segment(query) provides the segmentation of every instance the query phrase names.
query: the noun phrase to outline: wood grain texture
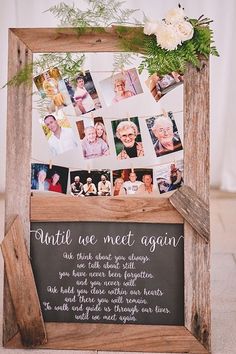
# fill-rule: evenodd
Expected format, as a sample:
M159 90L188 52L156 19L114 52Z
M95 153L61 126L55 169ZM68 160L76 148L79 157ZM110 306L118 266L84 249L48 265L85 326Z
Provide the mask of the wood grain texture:
M46 323L46 329L48 337L48 343L39 348L58 349L74 349L89 350L124 351L156 352L187 353L205 354L207 351L194 337L185 327L179 326L163 326L141 325L130 325L94 324ZM16 336L8 343L7 348L19 348L19 336Z
M183 218L175 209L171 204L168 199L144 198L133 198L109 197L104 199L104 197L96 197L96 203L94 198L77 198L70 196L55 196L47 197L44 192L43 194L36 193L31 198L31 221L95 221L132 222L169 223L183 223Z
M185 75L184 90L184 182L195 191L200 199L209 207L209 62L205 60L201 60L201 71L194 68L189 65ZM210 314L210 243L206 244L206 242L199 237L194 229L186 222L184 230L185 234L185 325L199 340L202 343L210 350L210 327L211 323Z
M119 52L123 51L119 37L115 32L114 28L103 28L104 32L93 31L91 27L89 33L81 34L79 37L74 28L68 28L64 29L54 28L31 28L29 29L25 28L11 29L15 34L20 37L23 42L34 52L38 53L53 52ZM132 28L132 31L142 31L142 28Z
M6 273L8 281L11 297L15 311L17 324L20 332L22 344L26 347L34 347L34 346L46 343L46 334L38 297L36 287L32 270L28 255L24 237L24 231L21 223L19 217L16 217L1 245L2 252L4 260Z
M171 203L179 212L184 218L206 242L209 242L210 234L209 207L198 197L198 195L189 187L185 185L179 189L172 194L169 199Z
M72 325L68 324L46 324L46 328L49 335L49 345L55 348L61 348L66 345L82 349L80 342L87 348L90 340L94 334L93 346L98 343L100 350L123 350L153 352L180 352L203 353L207 352L193 336L191 332L208 348L210 348L210 317L209 246L197 234L189 224L185 222L185 324L188 329L181 327L166 330L161 326L152 326L146 329L141 326L135 326L135 332L129 331L127 326L123 326L120 332L107 327L95 329L91 324ZM25 235L29 235L29 215L31 132L31 88L23 85L19 87L9 87L8 104L7 151L6 231L14 216L20 214L23 224ZM184 177L186 185L190 186L208 206L209 186L209 70L207 61L202 61L203 69L199 72L189 66L185 75L184 94L184 158L185 168ZM60 32L56 29L12 29L9 35L9 79L13 77L16 72L32 59L32 52L103 52L122 51L120 46L119 39L112 29L103 34L85 34L78 39L77 35L69 29ZM5 280L4 301L4 341L8 346L21 347L19 334L15 335L17 329L15 325L14 313L9 296L9 291ZM146 200L143 211L139 204L135 205L139 210L140 222L152 222L154 210ZM169 207L165 204L154 207L157 215L155 222L164 222L165 216L160 216L162 212L169 213ZM36 216L45 217L45 212L40 205L33 205L37 200L32 197L32 214L37 209ZM111 202L110 207L116 209L115 204L127 211L125 202L116 199L117 203ZM64 210L67 215L74 213L70 202ZM16 176L21 176L21 187L16 181ZM135 222L135 214L132 210L131 220ZM107 210L108 220L112 220L109 215L112 211ZM58 212L60 208L50 204ZM150 220L146 221L145 213ZM123 216L119 221L125 221ZM88 218L92 218L90 211Z
M26 235L29 231L29 211L30 189L30 169L31 147L31 118L32 106L31 87L24 85L17 87L8 87L8 99L7 103L8 107L7 121L6 170L5 214L5 233L7 232L16 215L19 215L23 223L23 228ZM10 30L9 33L9 46L8 69L8 79L12 78L19 70L32 61L32 53L22 41ZM15 333L17 329L13 308L9 296L9 292L7 288L7 283L5 280L4 293L4 323L3 342L8 341ZM21 183L16 183L16 176L20 177Z

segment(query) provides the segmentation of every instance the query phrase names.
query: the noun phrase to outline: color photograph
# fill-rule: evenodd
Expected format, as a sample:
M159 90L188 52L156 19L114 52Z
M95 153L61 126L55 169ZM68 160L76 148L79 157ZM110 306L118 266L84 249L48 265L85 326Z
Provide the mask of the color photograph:
M98 94L91 75L90 71L86 70L84 73L80 73L74 78L66 78L65 81L70 97L75 109L76 115L79 116L83 114L91 112L102 107L99 99Z
M156 74L156 73L150 76L146 82L145 82L155 100L158 101L166 94L170 91L182 84L183 84L184 78L183 76L176 72L171 72L171 73L161 76Z
M91 171L81 170L75 171L70 171L70 183L71 181L70 190L70 194L75 197L80 197L101 196L111 196L111 183L110 179L111 175L110 170L95 170Z
M93 118L85 118L82 120L76 122L77 128L79 133L84 159L91 159L98 158L103 156L107 156L110 154L106 131L103 119L102 117L97 117Z
M63 113L63 111L59 111L58 114L50 114L46 116L42 119L40 119L40 123L43 129L45 135L48 141L49 148L52 155L55 156L76 148L78 147L77 138L74 132L71 127L70 123L66 116Z
M48 104L46 106L49 113L57 112L58 110L71 104L71 100L64 81L58 68L54 67L37 76L33 79L36 86L42 99L47 100Z
M167 164L165 164L161 165L154 169L154 180L158 190L159 190L160 194L176 190L182 186L184 182L183 179L183 160L178 160Z
M156 116L146 119L147 126L149 130L155 152L157 157L158 157L178 151L182 150L183 148L174 117L172 112L168 112L168 115L162 115Z
M111 122L112 126L115 146L118 161L119 160L138 157L144 157L144 151L140 129L138 117L132 117L134 118L116 120Z
M107 106L109 106L137 95L143 93L143 91L138 74L136 68L133 68L116 74L100 82L100 86Z
M112 172L113 176L113 195L116 196L120 195L121 196L128 195L143 194L143 192L149 193L153 193L153 186L152 182L153 178L153 169L134 168L136 169L127 169L115 170Z
M32 163L31 166L31 189L35 190L44 191L49 191L61 193L67 194L67 189L68 175L69 169L65 167L54 165L50 168L48 164Z

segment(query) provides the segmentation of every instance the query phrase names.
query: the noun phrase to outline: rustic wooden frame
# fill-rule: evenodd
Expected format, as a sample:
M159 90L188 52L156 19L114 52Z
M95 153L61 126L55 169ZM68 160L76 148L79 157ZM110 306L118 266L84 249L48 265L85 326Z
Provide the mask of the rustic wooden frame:
M48 342L39 346L37 342L31 344L40 348L61 349L106 350L187 353L210 353L210 285L209 262L210 254L209 231L209 64L207 60L201 60L201 71L189 66L185 75L184 92L184 162L185 168L184 177L186 188L174 193L170 199L155 199L139 200L139 217L132 215L132 199L109 198L109 208L103 212L103 220L111 221L115 218L122 221L129 220L152 222L184 222L185 236L185 254L184 258L185 268L185 326L138 326L128 325L49 323L45 324ZM30 197L31 122L31 86L8 87L7 153L6 196L6 215L5 231L9 234L13 220L18 214L22 224L22 233L29 242L29 227L30 219L48 221L59 219L54 212L48 214L49 208L43 208L53 202L54 197L37 200L41 195ZM105 52L122 51L118 37L112 28L100 33L91 31L78 37L72 29L9 29L9 80L25 65L31 62L33 53L54 52ZM17 307L12 304L7 278L5 276L4 293L4 331L3 335L4 345L9 348L22 348L21 340L16 323ZM61 199L63 220L71 220L68 216L75 206L73 199L65 196L57 199L57 204ZM94 215L84 214L83 220L94 220L99 217L99 201ZM72 220L77 220L79 214L74 213ZM86 203L92 206L93 202L86 199ZM20 185L16 181L15 177L20 178ZM120 208L125 204L125 208Z

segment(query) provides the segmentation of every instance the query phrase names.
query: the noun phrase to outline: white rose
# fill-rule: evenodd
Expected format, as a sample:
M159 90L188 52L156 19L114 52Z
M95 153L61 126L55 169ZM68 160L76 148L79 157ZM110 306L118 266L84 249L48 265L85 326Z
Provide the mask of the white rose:
M175 28L182 42L189 40L193 37L194 31L193 27L190 22L185 21L174 25Z
M180 43L181 45L181 40L175 28L171 25L167 25L166 23L162 22L162 23L158 25L157 32L155 33L157 41L157 43L162 49L171 50L175 50Z
M178 7L178 8L173 9L168 11L165 18L166 23L171 24L175 24L184 21L185 15L184 11L183 9Z
M152 20L150 20L146 22L144 26L144 34L149 35L153 34L157 31L158 23L159 22Z

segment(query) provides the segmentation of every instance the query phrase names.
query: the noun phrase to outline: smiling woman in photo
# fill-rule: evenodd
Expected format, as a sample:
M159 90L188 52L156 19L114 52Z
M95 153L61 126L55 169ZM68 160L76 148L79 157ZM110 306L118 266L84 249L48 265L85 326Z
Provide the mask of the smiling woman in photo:
M126 121L122 121L117 125L116 132L116 136L121 142L123 146L122 150L118 153L117 157L119 160L124 159L138 157L144 156L144 151L142 142L137 142L136 140L138 133L138 129L137 125L133 122L128 120Z

